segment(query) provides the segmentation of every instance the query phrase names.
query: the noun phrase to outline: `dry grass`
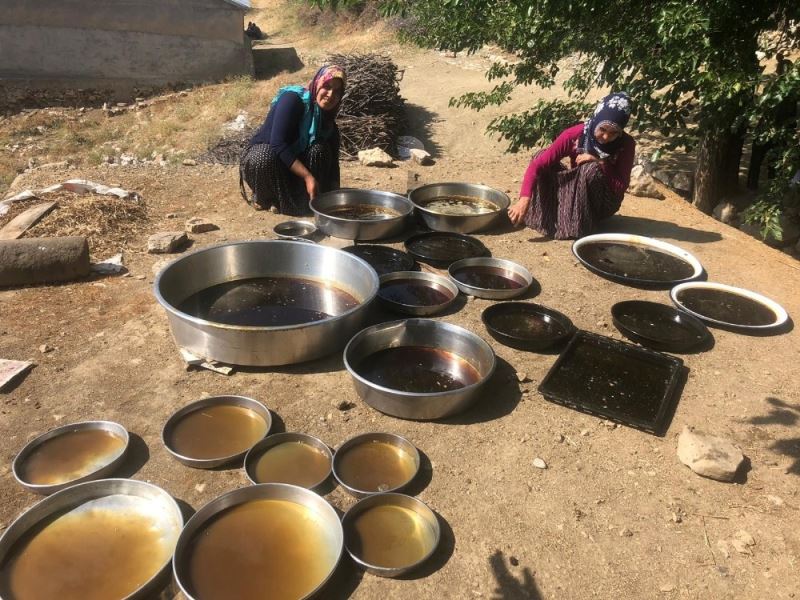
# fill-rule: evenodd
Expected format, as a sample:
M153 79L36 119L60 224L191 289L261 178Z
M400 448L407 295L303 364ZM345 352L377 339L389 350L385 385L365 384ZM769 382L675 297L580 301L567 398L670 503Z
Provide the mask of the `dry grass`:
M31 206L47 201L58 201L57 206L40 221L24 233L23 237L40 237L83 236L87 238L93 259L98 260L122 251L141 250L144 229L148 223L147 208L143 200L126 200L111 196L60 191L42 197L13 203L9 212L0 219L0 227Z

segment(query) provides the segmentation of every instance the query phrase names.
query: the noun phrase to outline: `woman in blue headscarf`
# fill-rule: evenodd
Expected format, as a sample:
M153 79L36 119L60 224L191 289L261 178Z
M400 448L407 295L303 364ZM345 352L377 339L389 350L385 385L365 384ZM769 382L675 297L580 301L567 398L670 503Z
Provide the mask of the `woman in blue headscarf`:
M549 147L535 155L528 166L522 183L519 201L509 208L509 216L513 224L524 223L533 229L556 239L577 238L591 233L596 222L614 214L619 210L625 191L628 187L635 154L635 143L632 137L624 131L631 113L630 99L625 92L609 94L599 102L592 117L563 131ZM561 159L570 158L571 169L562 166Z
M345 88L346 78L344 70L335 65L327 65L318 71L307 88L300 86L288 86L281 89L273 100L265 121L253 136L240 161L240 187L243 197L257 209L275 207L281 214L304 215L310 212L308 202L320 193L338 188L340 184L339 159L339 132L335 122ZM252 199L248 199L244 181L253 192Z

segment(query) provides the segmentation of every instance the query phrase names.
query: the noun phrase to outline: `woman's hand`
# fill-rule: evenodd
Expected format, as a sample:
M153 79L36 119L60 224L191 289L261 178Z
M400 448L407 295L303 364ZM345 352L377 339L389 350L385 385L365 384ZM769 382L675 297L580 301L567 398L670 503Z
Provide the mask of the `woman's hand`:
M305 187L310 200L315 199L318 193L318 184L316 179L310 174L304 178Z
M527 212L530 202L530 197L521 197L518 202L508 208L508 215L512 224L516 226L523 223L525 213Z
M580 165L589 162L597 162L599 159L593 155L586 153L582 153L577 156L575 160L577 165Z

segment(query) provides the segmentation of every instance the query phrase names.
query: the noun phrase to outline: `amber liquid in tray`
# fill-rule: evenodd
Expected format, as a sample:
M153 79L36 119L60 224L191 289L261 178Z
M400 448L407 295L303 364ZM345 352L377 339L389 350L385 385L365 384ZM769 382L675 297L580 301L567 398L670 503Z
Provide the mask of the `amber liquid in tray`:
M393 444L383 441L373 440L352 446L343 453L337 461L337 473L340 479L351 488L366 492L382 492L394 489L406 484L413 478L416 470L416 465L413 457L407 452Z
M38 485L52 485L67 482L87 475L110 463L124 450L125 443L123 439L107 431L95 429L85 429L65 433L45 441L39 445L27 456L22 465L21 476L24 481Z
M255 480L259 483L286 483L308 488L320 483L330 473L331 465L330 457L312 446L301 441L287 441L267 449L256 461L254 468Z
M196 459L206 459L221 458L238 454L247 450L267 434L267 424L263 418L251 410L239 406L225 405L217 405L197 409L180 418L171 430L168 442L171 448L180 455Z
M335 551L335 545L325 532L319 518L311 509L289 500L251 500L226 510L204 527L193 540L188 559L189 587L193 597L238 600L285 600L303 598L322 583L335 566L338 557Z

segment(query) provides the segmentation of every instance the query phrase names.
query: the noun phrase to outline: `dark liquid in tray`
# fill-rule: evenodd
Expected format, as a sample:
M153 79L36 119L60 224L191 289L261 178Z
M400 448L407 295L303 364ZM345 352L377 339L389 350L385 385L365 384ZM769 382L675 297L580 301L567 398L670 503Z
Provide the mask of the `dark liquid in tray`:
M315 280L291 277L263 277L234 281L218 284L195 293L179 305L179 310L190 315L218 323L240 326L285 326L317 321L341 314L358 305L356 298L344 291Z
M415 461L411 455L396 445L384 441L374 440L364 442L353 446L346 450L337 460L337 474L342 481L352 488L367 492L382 492L397 488L409 482L414 476L416 469Z
M26 482L42 485L58 484L85 476L108 464L122 452L125 444L123 439L107 431L94 429L68 432L50 439L37 446L25 460L22 469L22 477Z
M588 263L600 270L611 275L635 279L664 282L681 280L689 278L694 274L694 269L689 263L679 257L634 243L597 242L581 246L578 251L581 257Z
M571 403L576 403L591 409L603 410L621 418L626 417L642 423L654 423L672 376L672 367L668 364L662 364L637 352L619 348L606 343L590 341L578 342L561 363L559 368L547 383L548 390Z
M379 505L371 508L356 516L348 533L348 546L356 555L369 564L387 568L395 568L413 565L427 556L433 549L435 542L434 532L427 520L414 511L405 507L388 505Z
M417 346L406 346L380 350L362 360L356 368L357 373L371 382L386 388L415 393L431 393L448 391L462 388L480 381L480 374L469 362L454 354L441 349Z
M412 240L408 249L422 259L432 260L439 262L454 262L461 259L486 255L485 249L478 241L451 236L437 236L433 235Z
M179 419L169 435L169 444L172 449L183 456L198 459L206 459L221 458L238 454L247 450L267 434L267 425L264 419L253 411L239 406L225 405L216 405L195 410Z
M434 306L443 304L451 299L451 295L442 291L430 283L423 280L415 279L395 279L387 282L381 285L379 292L380 296L385 299L396 303L413 306Z
M418 203L427 210L439 214L461 216L485 214L496 212L501 209L498 205L490 201L468 196L448 195L444 196L438 196Z
M535 339L559 337L566 334L566 329L562 324L546 315L529 313L514 313L510 314L501 314L494 317L490 320L490 325L502 333L521 339Z
M387 207L367 204L359 204L357 205L345 205L332 207L325 210L325 214L334 217L353 220L381 220L395 218L401 216L399 212Z
M656 310L650 311L640 311L632 310L631 312L621 315L620 320L623 325L639 336L653 340L664 342L687 342L691 340L703 340L703 334L680 320L676 316L665 311Z
M259 483L286 483L308 488L319 483L330 473L331 463L329 456L309 444L299 441L287 441L267 449L257 460L255 464L255 480Z
M223 598L241 600L286 600L304 598L324 581L337 562L333 534L325 534L322 521L313 509L287 500L250 500L223 511L202 529L193 540L187 565L190 591L195 598Z
M174 547L162 540L162 531L155 527L152 518L134 511L122 511L101 507L70 512L45 521L17 543L0 571L0 595L4 598L24 599L53 598L68 600L103 600L126 597L154 576L171 555Z
M685 289L679 293L677 299L688 309L703 316L723 322L732 324L750 326L760 326L769 325L776 322L776 314L770 309L759 302L740 295L722 290L704 288Z
M517 274L511 271L497 267L489 266L469 266L458 270L453 273L453 277L459 281L467 285L478 288L498 290L503 290L520 289L526 284Z
M388 247L364 244L347 248L346 251L363 259L375 269L379 276L384 274L393 272L414 270L415 266L414 258L404 252Z

